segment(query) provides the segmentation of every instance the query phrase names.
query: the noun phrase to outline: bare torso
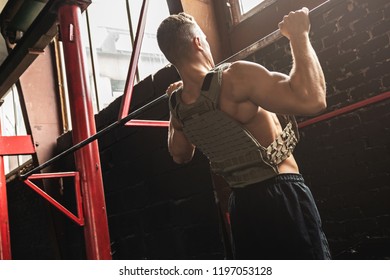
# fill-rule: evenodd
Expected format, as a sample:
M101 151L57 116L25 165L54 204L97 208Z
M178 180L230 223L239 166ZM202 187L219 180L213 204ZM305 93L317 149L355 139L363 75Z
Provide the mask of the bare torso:
M276 114L266 111L249 100L241 100L238 94L234 92L236 88L229 82L231 81L225 71L223 75L221 92L220 97L220 109L245 127L259 142L262 146L266 147L270 145L282 131L282 128ZM281 163L278 167L280 173L299 173L299 168L292 154L291 156Z
M244 126L258 141L263 147L268 147L277 137L282 132L282 128L276 114L268 111L258 106L248 99L242 97L239 86L238 88L235 83L237 82L229 71L223 71L222 84L219 103L221 110ZM278 165L279 173L299 173L299 168L292 154L291 156ZM189 92L183 90L181 96L182 102L188 104L195 103L200 94L198 90Z

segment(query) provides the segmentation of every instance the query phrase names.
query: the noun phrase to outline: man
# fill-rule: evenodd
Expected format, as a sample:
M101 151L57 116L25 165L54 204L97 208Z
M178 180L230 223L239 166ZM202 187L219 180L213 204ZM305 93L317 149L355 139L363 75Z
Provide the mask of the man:
M324 76L317 57L309 39L310 24L307 7L284 16L279 25L281 33L289 39L293 58L293 66L289 75L269 71L259 64L243 61L222 65L216 68L205 35L191 16L184 13L170 16L161 23L157 33L157 37L160 48L166 57L177 69L183 81L172 85L166 90L170 97L170 106L171 114L168 141L169 151L176 163L185 163L191 161L196 146L208 157L212 170L223 177L232 189L229 206L233 253L236 259L330 259L327 241L321 227L321 221L313 198L301 175L292 152L299 138L295 120L291 115L308 115L318 113L326 107L326 92ZM279 118L276 114L285 116Z

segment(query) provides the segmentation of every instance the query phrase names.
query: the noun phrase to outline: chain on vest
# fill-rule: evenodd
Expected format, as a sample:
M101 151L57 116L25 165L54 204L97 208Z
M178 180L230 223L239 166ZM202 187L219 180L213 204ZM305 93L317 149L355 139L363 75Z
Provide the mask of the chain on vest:
M290 116L278 116L281 123L284 128L281 134L267 147L263 147L243 126L223 112L218 109L218 105L222 78L222 72L230 66L230 64L224 64L209 72L205 77L200 96L195 103L189 104L182 103L180 95L181 88L177 90L171 95L169 104L172 115L182 122L183 126L183 131L190 142L196 146L204 155L208 157L212 171L222 176L228 183L232 187L240 187L265 180L274 176L279 173L277 166L283 161L291 155L298 141L298 134L297 125L294 117Z

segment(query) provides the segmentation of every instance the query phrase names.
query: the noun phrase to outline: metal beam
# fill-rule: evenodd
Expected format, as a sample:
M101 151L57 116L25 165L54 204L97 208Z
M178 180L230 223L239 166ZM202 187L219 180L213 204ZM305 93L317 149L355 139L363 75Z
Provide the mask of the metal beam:
M68 88L73 130L72 129L73 142L77 143L96 134L96 129L91 94L89 87L85 49L81 36L81 8L76 4L71 3L60 6L58 10L58 17L64 53L66 71L68 84ZM76 168L80 174L81 186L83 195L84 215L85 219L84 234L86 246L87 259L111 259L111 253L109 233L100 160L99 155L98 143L95 140L75 153Z
M32 139L30 135L20 136L1 136L0 134L0 154L1 156L6 155L22 155L31 154L35 153L35 148L32 142Z
M0 155L0 260L11 260L11 248L10 239L9 224L8 209L7 196L6 183L4 166L4 162L3 155ZM1 122L0 124L0 137L1 135Z
M134 45L133 43L133 48L127 77L123 96L122 97L122 101L119 114L118 119L122 119L128 114L130 106L136 73L139 58L142 44L145 27L146 23L146 19L147 11L149 0L143 0L143 2L137 27L137 30Z
M28 27L24 26L27 30L11 51L5 60L0 66L0 99L4 96L12 86L37 57L39 55L44 53L44 50L57 33L57 11L59 6L65 3L73 3L81 7L82 11L86 9L91 2L91 0L48 0L39 15L30 23L32 19L28 19L29 22ZM2 15L7 12L7 5L2 12ZM10 9L12 9L11 4L15 1L9 1L10 5Z
M30 65L34 61L38 55L43 53L44 48L49 44L52 39L57 33L57 28L56 24L57 16L55 12L53 12L53 7L58 4L58 1L50 0L46 5L31 25L28 30L21 39L11 51L5 60L0 66L0 99L4 96L10 88L19 78L22 74Z

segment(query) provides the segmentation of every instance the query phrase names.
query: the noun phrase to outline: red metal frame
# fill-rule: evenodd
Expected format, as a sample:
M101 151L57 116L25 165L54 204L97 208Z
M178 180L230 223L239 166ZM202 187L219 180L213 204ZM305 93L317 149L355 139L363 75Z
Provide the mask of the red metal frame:
M89 87L85 49L81 36L81 24L82 20L80 7L71 1L59 7L58 12L58 17L61 37L65 61L70 105L72 120L72 134L74 143L78 143L96 134L96 128L92 103L91 93ZM85 219L84 234L86 249L86 254L88 259L112 259L107 215L104 194L104 189L100 161L99 150L97 141L94 141L75 152L75 161L77 170L80 172L80 179L83 196L84 215Z
M23 136L0 136L0 155L20 155L31 154L35 153L35 149L30 135L27 135Z
M28 177L24 182L26 184L41 196L63 213L67 216L77 224L83 227L84 223L84 218L82 204L82 199L80 185L79 172L62 172L57 173L34 174ZM57 178L62 178L64 177L74 177L75 194L77 207L77 216L70 211L66 208L44 191L38 186L30 180L44 179Z
M145 29L146 21L147 9L149 4L149 0L144 0L141 9L134 43L133 47L133 51L131 56L128 74L126 82L120 110L118 120L125 118L129 114L133 90L136 71L141 50L142 42ZM129 126L141 126L164 127L169 127L169 121L151 120L147 120L137 119L135 120L131 120L124 125Z
M128 73L123 96L122 99L121 107L118 120L122 119L128 114L130 106L134 84L135 76L141 49L144 32L145 30L147 9L149 0L143 0L143 2L138 23L136 35L133 47L133 51L131 57Z
M4 163L3 156L0 155L0 260L11 260L11 246L10 241L9 222L8 211L7 196L6 183L4 171Z
M143 120L133 119L135 120L130 120L130 121L126 123L126 125L131 126L144 126L161 127L168 127L169 125L169 121L159 121L147 120Z
M0 260L11 260L11 247L10 240L9 223L8 210L7 195L6 184L3 155L0 155ZM0 124L0 136L1 134L1 122Z
M332 118L358 109L378 102L383 101L390 98L390 92L386 92L375 96L356 103L325 114L310 119L299 123L297 127L301 128Z
M11 246L10 241L9 222L8 211L7 196L6 183L4 171L4 163L3 156L0 156L0 260L11 260Z
M0 124L0 260L7 260L11 259L11 248L9 227L8 206L7 200L6 179L4 167L4 161L3 156L7 155L30 154L36 153L32 141L31 136L1 136L1 122Z

